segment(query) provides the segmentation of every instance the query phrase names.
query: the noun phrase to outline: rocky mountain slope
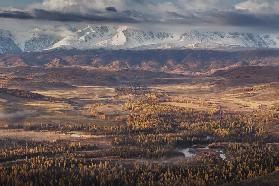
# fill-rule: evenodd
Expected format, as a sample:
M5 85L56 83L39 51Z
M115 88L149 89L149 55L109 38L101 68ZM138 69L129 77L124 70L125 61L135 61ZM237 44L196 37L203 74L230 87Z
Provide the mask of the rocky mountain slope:
M23 67L27 66L32 67L57 68L62 67L72 67L87 68L100 69L112 71L116 71L128 69L131 70L140 70L158 72L163 72L188 75L207 75L212 74L218 71L226 71L232 69L236 69L240 67L251 66L267 66L274 67L279 66L279 49L267 49L247 50L235 51L213 50L194 50L190 49L178 50L171 49L135 50L106 50L102 49L82 50L70 49L72 50L59 49L40 52L29 52L17 54L8 54L0 55L0 67Z

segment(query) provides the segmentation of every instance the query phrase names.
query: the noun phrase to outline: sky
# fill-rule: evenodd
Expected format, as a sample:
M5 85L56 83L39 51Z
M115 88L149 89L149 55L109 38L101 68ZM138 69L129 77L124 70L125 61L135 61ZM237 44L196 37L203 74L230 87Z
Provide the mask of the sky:
M67 22L71 21L78 22L122 23L137 24L163 24L171 27L175 25L215 27L213 26L230 27L239 27L253 29L261 29L279 31L279 0L0 0L0 19L9 18L22 20L24 19Z
M0 7L25 7L33 3L39 3L43 1L44 0L0 0Z

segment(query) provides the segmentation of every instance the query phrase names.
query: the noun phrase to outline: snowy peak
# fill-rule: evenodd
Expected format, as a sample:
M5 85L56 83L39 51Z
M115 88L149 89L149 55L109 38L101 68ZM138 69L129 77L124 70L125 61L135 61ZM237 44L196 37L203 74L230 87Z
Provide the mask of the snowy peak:
M278 38L271 38L271 36L262 34L253 33L249 33L229 32L228 33L222 32L205 32L191 31L191 32L183 34L181 40L180 40L178 45L186 47L201 48L239 48L237 47L246 48L276 48Z
M162 45L162 44L175 41L179 39L179 36L171 33L161 32L143 31L141 30L129 29L125 31L125 34L128 39L127 43L128 47L133 48L140 47L144 47L149 46L151 47L155 45Z
M110 44L114 46L124 46L127 41L126 35L125 35L124 31L128 30L127 29L127 26L122 26L118 28L117 27L116 33L111 39L111 40Z
M57 25L53 26L38 25L17 30L13 28L0 30L0 53L4 53L29 52L63 48L64 49L73 49L73 48L82 50L99 48L116 49L167 49L171 48L176 49L194 48L207 49L220 49L243 48L279 48L279 35L273 34L252 33L232 32L214 32L194 30L181 33L158 31L153 31L136 28L124 25L120 26L112 25L77 24L68 24L61 26Z

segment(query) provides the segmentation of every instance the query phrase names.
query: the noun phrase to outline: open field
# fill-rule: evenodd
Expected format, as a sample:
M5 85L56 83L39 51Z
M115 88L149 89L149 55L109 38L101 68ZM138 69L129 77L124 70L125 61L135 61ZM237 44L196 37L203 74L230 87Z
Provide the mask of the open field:
M222 108L230 112L237 112L239 111L246 112L258 110L259 108L264 109L271 109L275 105L279 104L278 98L279 96L279 84L275 83L260 84L248 86L235 87L233 88L229 87L224 90L217 91L214 85L210 85L203 83L197 84L191 84L159 86L154 88L165 92L171 97L172 101L168 102L168 104L191 108L196 109L203 109Z

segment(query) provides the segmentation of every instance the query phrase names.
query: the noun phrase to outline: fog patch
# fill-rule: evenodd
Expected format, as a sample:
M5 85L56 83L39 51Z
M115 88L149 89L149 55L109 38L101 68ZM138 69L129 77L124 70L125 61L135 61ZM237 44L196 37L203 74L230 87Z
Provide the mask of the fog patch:
M26 117L31 116L36 114L36 111L32 110L23 110L25 111L20 111L12 112L8 113L0 112L0 119L21 119Z

